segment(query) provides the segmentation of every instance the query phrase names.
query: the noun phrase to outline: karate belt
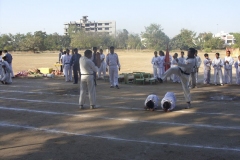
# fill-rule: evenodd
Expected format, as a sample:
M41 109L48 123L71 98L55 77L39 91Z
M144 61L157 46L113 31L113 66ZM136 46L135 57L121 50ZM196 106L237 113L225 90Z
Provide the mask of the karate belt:
M181 72L182 73L186 75L190 75L191 74L184 72L179 66L179 68Z

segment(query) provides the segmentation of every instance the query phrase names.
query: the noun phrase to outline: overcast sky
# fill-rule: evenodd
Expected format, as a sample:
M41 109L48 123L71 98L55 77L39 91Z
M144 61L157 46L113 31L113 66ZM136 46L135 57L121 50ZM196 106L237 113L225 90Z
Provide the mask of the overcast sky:
M0 34L9 33L23 33L32 32L40 30L45 31L49 34L56 32L60 34L64 34L64 23L72 21L80 20L82 16L87 15L90 21L109 20L116 20L117 30L126 29L131 33L140 33L144 31L146 26L148 26L152 23L156 23L161 25L167 35L172 38L179 33L182 28L192 30L198 33L203 32L210 32L215 33L220 31L231 32L240 32L240 0L110 0L32 0L0 0Z

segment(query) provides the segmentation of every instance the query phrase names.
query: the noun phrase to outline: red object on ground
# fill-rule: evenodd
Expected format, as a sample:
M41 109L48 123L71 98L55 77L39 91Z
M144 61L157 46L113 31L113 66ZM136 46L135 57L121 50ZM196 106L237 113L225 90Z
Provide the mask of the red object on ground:
M167 46L165 58L165 71L167 71L170 67L170 62L169 53L168 44Z

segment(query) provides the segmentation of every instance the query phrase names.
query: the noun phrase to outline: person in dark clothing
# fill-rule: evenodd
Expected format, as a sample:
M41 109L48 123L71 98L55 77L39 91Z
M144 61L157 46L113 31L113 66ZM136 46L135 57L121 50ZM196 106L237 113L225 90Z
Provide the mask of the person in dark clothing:
M71 60L70 61L70 66L73 66L74 82L73 84L78 84L78 75L79 75L81 79L80 68L79 60L81 56L82 55L78 53L78 49L76 48L72 51L74 51L74 55L73 53Z

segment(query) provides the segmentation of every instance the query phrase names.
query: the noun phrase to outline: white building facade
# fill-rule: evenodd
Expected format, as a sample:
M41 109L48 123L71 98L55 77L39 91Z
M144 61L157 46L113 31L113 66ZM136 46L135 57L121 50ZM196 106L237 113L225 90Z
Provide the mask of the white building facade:
M235 43L235 39L234 36L228 33L226 33L223 31L221 31L221 32L214 35L214 36L223 40L224 40L226 46L227 45L231 45Z
M88 21L87 16L83 16L83 18L78 21L70 21L69 23L65 23L64 26L64 34L66 35L68 34L68 30L70 26L75 26L78 28L76 29L81 29L87 32L91 32L106 33L110 35L115 37L116 35L116 22L114 21L97 21L99 22L92 21Z

